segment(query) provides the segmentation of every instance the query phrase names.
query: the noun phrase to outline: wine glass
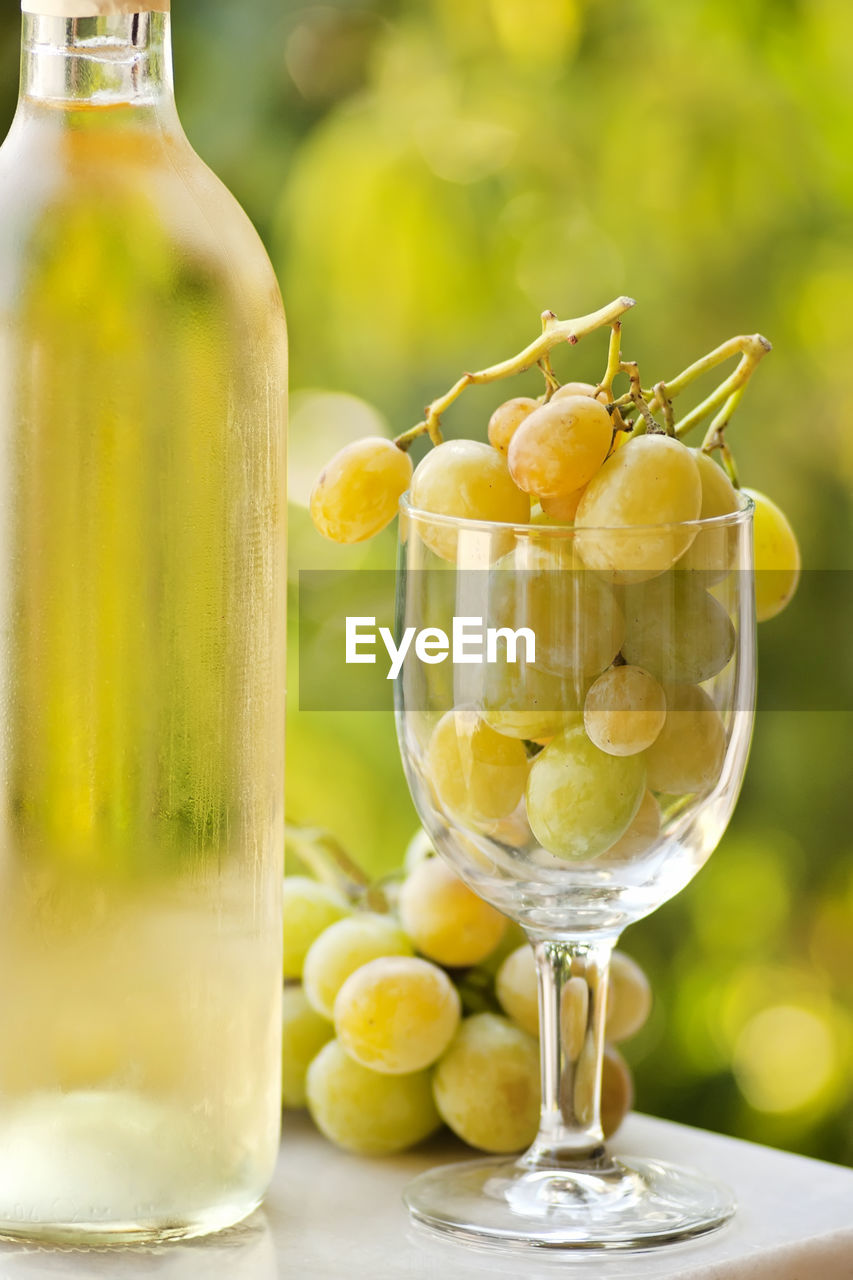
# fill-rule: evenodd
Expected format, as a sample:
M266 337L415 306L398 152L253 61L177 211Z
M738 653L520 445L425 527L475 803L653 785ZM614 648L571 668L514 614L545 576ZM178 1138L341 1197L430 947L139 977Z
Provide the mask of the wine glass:
M437 850L478 894L523 926L534 948L538 975L541 1061L541 1126L533 1146L520 1157L487 1158L431 1170L410 1184L405 1199L414 1220L440 1232L486 1244L594 1249L641 1248L697 1235L724 1224L736 1208L729 1192L702 1176L657 1160L610 1156L602 1136L600 1101L609 958L622 929L658 908L690 881L714 850L731 816L744 774L753 724L756 675L751 501L740 496L738 511L709 520L639 529L504 524L457 519L416 509L403 497L398 578L398 629L416 628L395 688L401 755L416 808Z

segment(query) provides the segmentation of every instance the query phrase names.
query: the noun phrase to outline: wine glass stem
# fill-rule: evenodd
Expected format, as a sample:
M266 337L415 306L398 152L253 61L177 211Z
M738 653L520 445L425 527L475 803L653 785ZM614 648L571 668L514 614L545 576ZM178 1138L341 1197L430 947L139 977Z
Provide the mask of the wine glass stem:
M531 936L536 958L539 1005L542 1101L540 1131L522 1162L532 1168L600 1168L609 1163L604 1144L600 1110L609 962L616 938L599 936L581 941L552 940Z

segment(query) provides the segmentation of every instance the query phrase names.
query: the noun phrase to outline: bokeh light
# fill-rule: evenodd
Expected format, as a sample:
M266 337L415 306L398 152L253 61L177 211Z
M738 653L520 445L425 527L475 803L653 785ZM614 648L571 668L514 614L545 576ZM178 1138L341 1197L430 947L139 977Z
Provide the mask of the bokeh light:
M746 1023L735 1045L733 1065L737 1081L748 1102L760 1111L787 1113L830 1100L833 1085L840 1076L840 1054L829 1021L811 1010L794 1005L780 1004L763 1008Z

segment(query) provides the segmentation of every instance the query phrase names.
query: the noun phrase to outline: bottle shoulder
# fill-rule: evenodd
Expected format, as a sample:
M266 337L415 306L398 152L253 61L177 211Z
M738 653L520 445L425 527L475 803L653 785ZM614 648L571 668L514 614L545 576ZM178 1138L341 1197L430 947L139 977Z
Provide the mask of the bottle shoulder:
M193 149L177 123L140 118L138 113L116 113L108 119L42 117L17 120L0 152L0 292L4 276L30 270L38 260L97 246L115 256L116 268L138 272L142 289L150 272L152 288L169 273L190 274L230 292L233 304L252 307L253 298L262 297L265 313L269 315L271 294L283 315L276 276L259 235L236 199Z

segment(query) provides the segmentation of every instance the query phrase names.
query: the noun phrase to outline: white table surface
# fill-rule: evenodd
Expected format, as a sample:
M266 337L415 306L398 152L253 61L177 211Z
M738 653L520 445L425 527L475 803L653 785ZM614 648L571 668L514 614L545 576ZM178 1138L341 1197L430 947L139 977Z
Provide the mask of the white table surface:
M149 1249L96 1251L48 1249L14 1245L0 1246L0 1280L139 1280L315 1280L483 1280L487 1277L511 1277L517 1280L552 1280L559 1275L600 1280L853 1280L853 1171L641 1116L631 1116L615 1142L614 1149L687 1163L727 1183L735 1192L741 1209L733 1222L705 1239L641 1254L597 1256L512 1254L445 1243L412 1228L399 1198L402 1187L413 1175L437 1163L466 1156L462 1146L440 1138L414 1152L387 1160L366 1160L340 1153L322 1140L302 1116L287 1115L285 1139L276 1176L264 1209L244 1225L209 1240Z

